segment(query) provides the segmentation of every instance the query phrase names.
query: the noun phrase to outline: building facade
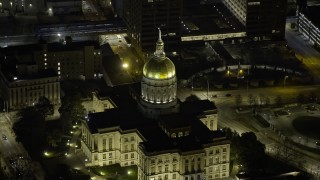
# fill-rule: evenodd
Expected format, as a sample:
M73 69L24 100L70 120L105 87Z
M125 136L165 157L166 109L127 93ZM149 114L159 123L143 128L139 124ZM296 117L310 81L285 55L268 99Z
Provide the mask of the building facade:
M153 57L144 65L144 74L142 79L140 96L132 95L132 104L130 99L126 99L126 107L114 106L115 108L107 109L103 112L89 114L87 120L81 124L82 137L81 144L81 149L87 157L86 166L102 166L116 164L123 166L137 165L137 175L139 180L172 180L215 179L229 176L230 147L230 143L223 133L217 129L217 109L214 104L208 100L202 100L191 102L181 102L176 99L176 83L175 68L170 59L166 57L163 49L164 44L161 38L161 33L159 30L159 38L156 44L156 50Z
M2 56L6 56L8 58L16 58L23 62L35 62L38 66L39 70L46 69L53 69L58 75L62 79L80 79L85 80L98 78L101 73L102 61L101 49L98 42L94 41L72 42L67 41L66 43L48 43L36 44L17 46L11 46L3 49Z
M252 38L255 40L261 40L274 38L277 39L284 39L286 18L287 1L285 0L269 1L271 0L223 0L223 3L246 28L247 37Z
M4 100L6 109L11 110L20 109L29 106L31 106L38 102L39 97L46 97L52 104L56 105L60 104L60 80L58 76L52 71L48 70L38 71L37 66L35 65L17 65L18 68L22 68L28 70L27 74L23 74L20 72L16 74L11 73L15 71L9 71L1 69L0 75L0 79L1 95Z
M10 11L12 13L23 13L29 15L34 15L40 12L44 12L45 10L45 1L43 0L18 0L14 1L10 0L1 0L0 3L0 9L2 9Z
M154 51L152 50L155 48L154 43L157 39L158 33L155 27L159 27L162 29L164 37L163 38L166 44L167 51L176 48L180 41L181 31L181 22L180 18L182 15L182 0L164 0L160 1L152 0L124 0L123 5L123 18L127 25L128 29L128 37L130 38L132 46L135 48L140 55L144 55Z
M320 6L318 5L316 6L309 6L306 11L306 9L301 9L303 10L298 12L297 24L299 32L300 32L308 39L311 44L319 47L320 45L320 29L319 31L320 26L320 22L318 17L318 13L320 9Z

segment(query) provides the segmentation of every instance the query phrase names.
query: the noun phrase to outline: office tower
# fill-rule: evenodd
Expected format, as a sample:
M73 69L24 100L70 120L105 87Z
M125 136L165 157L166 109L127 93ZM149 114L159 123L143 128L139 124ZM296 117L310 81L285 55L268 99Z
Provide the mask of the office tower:
M222 0L225 5L234 15L246 28L246 32L248 37L255 40L272 39L280 39L284 38L286 17L287 0Z
M153 51L155 47L154 41L156 42L158 35L157 27L160 27L162 31L162 38L166 45L166 52L174 51L178 45L180 41L180 30L181 22L180 18L182 14L182 0L164 0L160 1L152 0L124 0L123 9L124 9L123 18L127 25L128 29L128 35L132 45L140 55L147 55Z

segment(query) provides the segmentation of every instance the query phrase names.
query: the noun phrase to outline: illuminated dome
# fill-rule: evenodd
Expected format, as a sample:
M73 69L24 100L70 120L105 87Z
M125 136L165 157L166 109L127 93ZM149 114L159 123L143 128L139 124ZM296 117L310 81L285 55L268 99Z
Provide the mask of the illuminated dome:
M165 79L172 78L174 75L175 77L175 67L173 63L170 59L166 57L161 59L157 59L159 58L155 56L156 57L151 58L144 66L143 71L143 75L148 78L153 79Z
M159 28L159 37L156 43L156 49L153 56L144 66L143 71L143 75L141 83L141 95L142 105L145 107L142 109L149 109L145 112L154 112L150 114L154 114L158 111L163 113L176 108L177 100L176 94L177 92L177 81L176 76L175 67L173 63L170 59L165 56L164 48L164 44L161 38L161 31Z

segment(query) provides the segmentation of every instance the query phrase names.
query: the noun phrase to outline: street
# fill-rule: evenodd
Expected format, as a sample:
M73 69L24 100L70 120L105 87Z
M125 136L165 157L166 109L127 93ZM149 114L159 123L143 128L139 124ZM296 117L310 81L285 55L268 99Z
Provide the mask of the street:
M271 129L258 126L252 115L252 112L242 114L235 111L235 95L240 94L243 99L243 105L248 105L248 98L249 94L256 97L262 96L270 98L270 104L275 104L274 99L278 96L282 98L284 104L292 103L296 102L296 98L299 93L301 93L307 96L310 92L319 92L320 86L318 85L314 85L312 86L293 86L284 88L282 87L258 88L254 89L243 89L220 91L213 91L201 90L193 91L187 88L178 89L178 97L183 101L192 94L196 95L201 99L208 99L215 102L219 112L218 115L218 123L220 128L228 127L236 131L240 134L246 132L254 132L260 141L266 145L266 153L272 156L277 155L275 151L275 147L281 147L284 145L280 135L276 133ZM294 148L294 152L298 154L300 158L298 158L290 162L286 162L300 169L308 172L316 177L320 175L316 170L320 165L320 159L317 154L298 148ZM232 94L227 98L226 94ZM216 95L216 97L212 99L212 95Z

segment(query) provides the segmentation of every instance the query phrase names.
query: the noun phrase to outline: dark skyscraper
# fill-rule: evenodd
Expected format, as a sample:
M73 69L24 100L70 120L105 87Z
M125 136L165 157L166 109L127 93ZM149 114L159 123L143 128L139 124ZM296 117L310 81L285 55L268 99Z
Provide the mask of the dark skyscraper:
M223 2L228 8L239 20L246 28L246 32L248 37L254 38L258 40L273 38L284 38L286 17L287 0L223 0Z
M127 25L128 29L128 35L131 40L131 43L135 48L139 54L144 55L153 51L155 47L155 43L158 37L158 33L157 28L160 27L162 31L162 38L166 45L165 50L169 51L173 50L177 46L180 41L180 35L181 27L180 18L182 14L182 0L164 0L160 1L152 0L124 0L124 9L123 18Z

